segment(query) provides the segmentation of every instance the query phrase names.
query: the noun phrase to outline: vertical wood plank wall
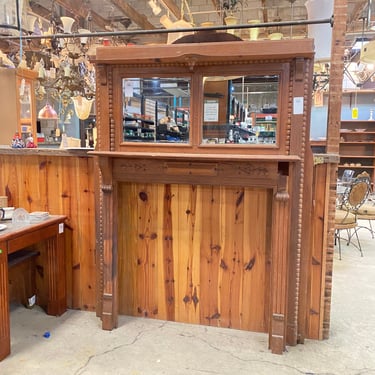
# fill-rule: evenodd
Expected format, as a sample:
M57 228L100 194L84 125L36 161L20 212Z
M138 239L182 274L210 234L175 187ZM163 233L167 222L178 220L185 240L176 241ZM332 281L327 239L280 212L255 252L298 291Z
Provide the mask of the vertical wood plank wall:
M154 318L263 332L268 332L269 325L270 275L270 232L272 192L268 189L177 184L159 184L121 183L119 187L119 222L122 226L119 230L118 248L119 252L119 314L150 317Z
M66 156L18 155L13 153L0 155L0 185L1 195L8 195L9 201L9 206L22 207L29 212L36 211L47 211L53 214L62 214L67 215L66 230L68 234L67 238L66 255L67 264L68 306L74 308L95 311L96 298L95 255L95 208L94 185L94 159L90 157Z

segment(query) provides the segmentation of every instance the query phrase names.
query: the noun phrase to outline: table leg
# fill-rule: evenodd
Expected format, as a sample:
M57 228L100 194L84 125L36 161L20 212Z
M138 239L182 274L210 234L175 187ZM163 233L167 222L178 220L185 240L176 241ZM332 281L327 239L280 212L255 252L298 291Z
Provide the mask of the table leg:
M8 295L8 274L7 249L5 243L0 243L0 360L4 359L4 358L10 354L10 327Z

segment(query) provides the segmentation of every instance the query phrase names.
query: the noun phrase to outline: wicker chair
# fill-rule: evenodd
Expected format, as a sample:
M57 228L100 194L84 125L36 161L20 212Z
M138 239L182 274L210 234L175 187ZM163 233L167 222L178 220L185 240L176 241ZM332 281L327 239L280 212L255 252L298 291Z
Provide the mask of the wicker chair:
M345 239L348 246L351 242L360 251L361 257L363 254L358 234L356 229L358 225L358 211L366 200L370 191L370 179L367 172L361 172L347 188L344 193L340 202L340 205L336 208L335 217L335 244L338 244L339 250L339 259L341 259L341 241L343 238L341 235L342 231L345 231L347 236ZM352 237L355 236L357 242L356 244L352 242ZM354 228L354 232L350 231Z

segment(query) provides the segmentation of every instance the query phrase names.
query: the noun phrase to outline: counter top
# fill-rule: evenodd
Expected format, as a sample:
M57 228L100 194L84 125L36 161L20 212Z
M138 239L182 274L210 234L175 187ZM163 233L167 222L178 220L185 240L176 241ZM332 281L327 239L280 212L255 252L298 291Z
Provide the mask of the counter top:
M9 154L13 155L17 154L18 155L32 155L55 156L67 156L65 157L73 156L90 156L87 151L93 151L93 148L67 148L63 149L57 148L44 148L46 147L38 148L13 148L9 146L5 145L0 145L0 155L5 155Z

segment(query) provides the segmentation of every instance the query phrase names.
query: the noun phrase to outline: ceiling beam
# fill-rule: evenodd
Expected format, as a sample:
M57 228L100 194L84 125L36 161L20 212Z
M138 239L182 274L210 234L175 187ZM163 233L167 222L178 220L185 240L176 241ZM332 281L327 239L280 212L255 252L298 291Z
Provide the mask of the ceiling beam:
M80 6L78 5L83 3L81 2L69 0L55 0L55 2L70 13L73 18L77 18L81 20L86 20L89 15L91 15L93 23L101 30L105 30L105 27L110 23L106 19L101 16L88 8L89 7L82 5Z
M161 1L165 6L174 16L177 20L180 20L181 18L181 8L179 8L176 4L174 0L161 0ZM186 21L185 17L184 18Z
M348 14L346 30L348 32L352 31L356 31L355 23L360 19L366 8L368 4L368 0L357 0L355 3L353 10L350 14Z
M263 18L263 22L266 23L268 22L268 11L266 5L266 0L262 0L261 2Z
M111 0L112 5L113 4L122 12L128 17L143 30L150 30L155 29L155 26L151 23L150 23L145 15L141 14L138 12L125 1L123 0Z

